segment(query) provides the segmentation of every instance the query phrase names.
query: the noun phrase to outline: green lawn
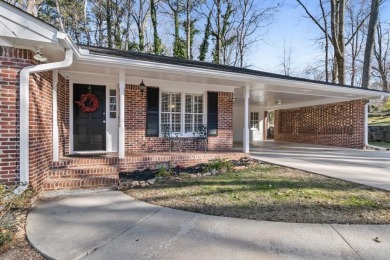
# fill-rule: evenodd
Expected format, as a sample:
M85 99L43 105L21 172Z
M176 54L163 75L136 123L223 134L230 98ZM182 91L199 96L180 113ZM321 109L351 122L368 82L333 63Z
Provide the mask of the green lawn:
M390 143L382 142L369 142L370 145L381 147L386 148L390 148Z
M258 220L318 223L346 223L355 224L360 223L390 224L390 192L386 192L351 183L304 172L271 165L260 164L260 165L242 171L193 179L183 179L179 181L169 181L138 189L134 189L126 191L132 197L154 204L182 210L191 211L205 214Z
M369 126L389 126L390 124L390 116L378 116L376 117L368 117L368 122Z

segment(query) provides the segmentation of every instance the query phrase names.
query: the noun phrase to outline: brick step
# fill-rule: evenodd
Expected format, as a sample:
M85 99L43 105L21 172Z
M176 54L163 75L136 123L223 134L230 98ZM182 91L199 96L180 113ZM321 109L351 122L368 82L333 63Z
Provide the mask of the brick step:
M69 166L69 168L66 168L54 169L50 172L49 173L49 178L53 179L58 178L67 178L78 177L97 176L116 175L120 172L117 166Z
M118 175L110 175L106 176L101 176L85 177L77 178L55 179L46 179L43 185L44 190L50 191L48 190L71 189L77 189L82 188L88 189L90 188L109 187L118 182Z
M101 166L105 165L112 166L117 166L119 162L119 158L62 158L61 160L57 162L53 162L52 167L54 169L59 169L66 168L70 166L95 166L99 165Z

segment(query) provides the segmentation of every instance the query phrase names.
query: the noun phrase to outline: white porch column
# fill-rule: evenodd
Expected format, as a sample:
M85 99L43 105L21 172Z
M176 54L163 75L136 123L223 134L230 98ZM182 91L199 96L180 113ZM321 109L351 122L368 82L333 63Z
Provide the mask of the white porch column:
M243 152L248 153L249 153L249 101L250 89L248 85L246 85L244 91L244 98L245 102L244 109L244 119L243 138Z
M118 137L119 143L118 145L119 149L119 158L121 159L125 158L125 120L124 116L125 112L125 73L120 71L119 76L119 95L120 93L119 101L120 105L119 118L119 139Z
M52 73L52 122L53 126L52 131L52 139L53 161L55 162L59 161L59 139L58 118L58 106L57 101L58 103L57 96L58 75L58 70L53 70Z

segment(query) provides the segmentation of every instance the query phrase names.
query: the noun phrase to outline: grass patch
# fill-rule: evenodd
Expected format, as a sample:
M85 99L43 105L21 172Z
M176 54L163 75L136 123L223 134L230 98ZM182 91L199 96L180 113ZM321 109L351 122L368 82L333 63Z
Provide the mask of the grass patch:
M371 126L389 126L390 124L390 116L370 116L372 117L368 117L368 125Z
M347 182L272 165L260 164L255 167L236 172L193 179L181 179L180 181L160 183L140 189L133 189L125 192L135 198L149 203L177 209L212 215L258 220L312 223L390 224L390 193Z
M386 148L390 148L390 143L384 142L369 142L370 145L381 147Z

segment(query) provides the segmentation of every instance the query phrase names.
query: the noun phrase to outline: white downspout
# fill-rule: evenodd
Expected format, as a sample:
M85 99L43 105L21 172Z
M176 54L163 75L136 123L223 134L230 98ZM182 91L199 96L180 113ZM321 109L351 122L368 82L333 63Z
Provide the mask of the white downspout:
M29 77L31 73L35 73L40 72L69 67L73 62L73 51L69 49L70 50L66 50L65 57L63 61L51 63L35 65L26 67L21 70L20 75L20 138L19 142L20 148L19 162L20 180L20 186L15 189L14 192L16 194L20 194L24 192L27 188L29 184Z
M58 82L58 71L53 69L52 74L52 121L53 127L52 138L53 146L52 144L53 154L53 162L58 162L59 160L59 139L58 118L58 105L57 100L58 94L57 96Z

